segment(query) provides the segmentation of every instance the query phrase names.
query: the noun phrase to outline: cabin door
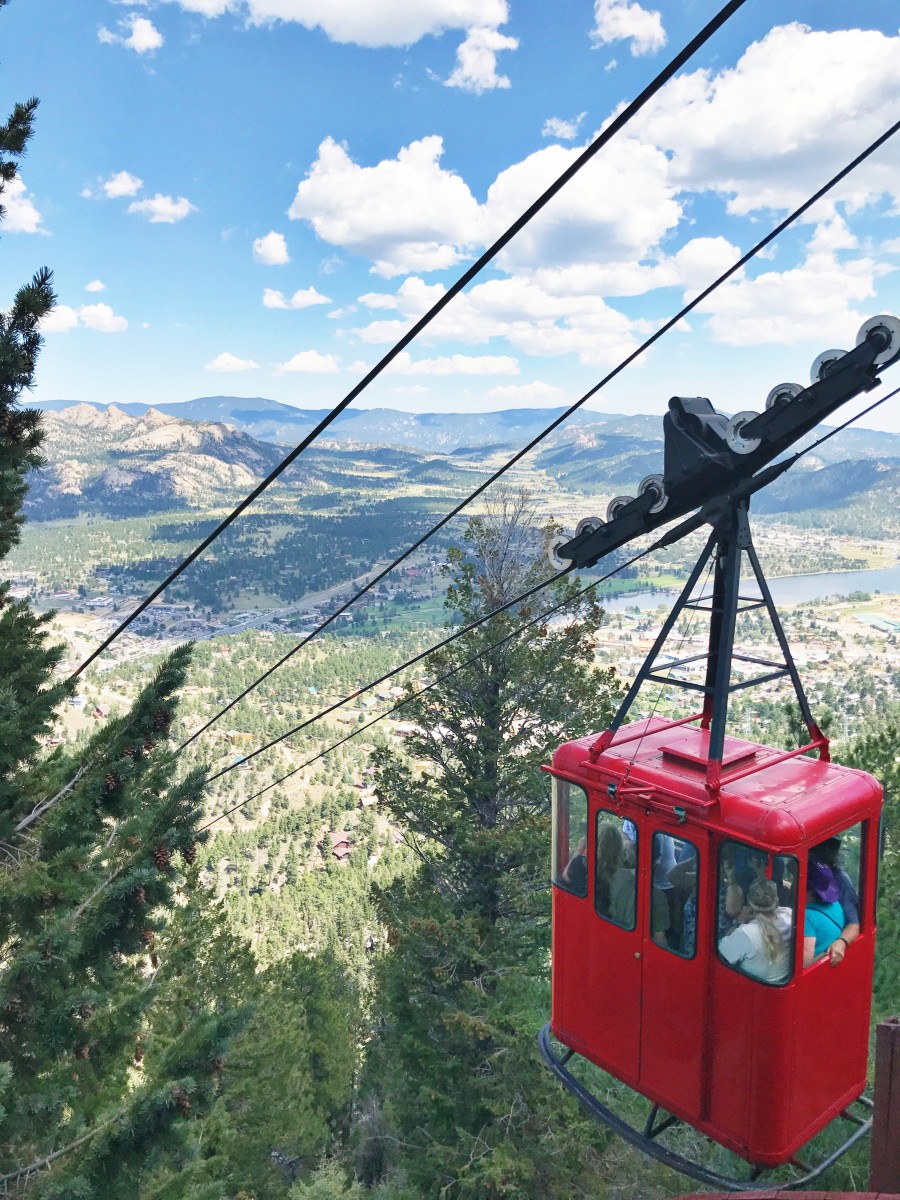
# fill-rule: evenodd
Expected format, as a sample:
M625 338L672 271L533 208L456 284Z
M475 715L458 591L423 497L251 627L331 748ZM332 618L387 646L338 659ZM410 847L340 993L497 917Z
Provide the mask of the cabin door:
M643 961L640 1066L640 1089L666 1105L667 1100L688 1117L701 1117L707 1050L704 1037L709 1027L707 973L710 917L703 899L711 894L708 885L709 839L706 831L662 817L651 816L641 822L643 848L641 873L644 904L642 935Z
M583 961L584 969L583 984L591 1013L589 1045L592 1059L633 1087L639 1080L642 976L643 958L642 916L638 883L638 858L641 848L636 825L613 812L602 808L594 810L592 836L592 906Z

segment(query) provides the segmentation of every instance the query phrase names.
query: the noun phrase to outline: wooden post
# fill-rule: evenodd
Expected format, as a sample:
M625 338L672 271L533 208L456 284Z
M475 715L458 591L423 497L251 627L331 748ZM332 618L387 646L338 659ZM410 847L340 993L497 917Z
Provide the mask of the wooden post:
M880 1022L876 1029L876 1055L874 1104L872 1134L870 1187L873 1192L900 1193L900 1017L895 1016Z

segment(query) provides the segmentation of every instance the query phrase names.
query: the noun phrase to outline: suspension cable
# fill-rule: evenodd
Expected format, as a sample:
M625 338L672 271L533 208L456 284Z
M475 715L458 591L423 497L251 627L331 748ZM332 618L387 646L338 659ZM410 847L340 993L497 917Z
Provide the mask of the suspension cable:
M197 830L199 834L319 760L388 717L412 701L532 627L543 624L555 613L581 599L592 590L661 547L671 543L676 527L651 545L605 575L585 586L580 592L532 618L469 658L451 668L411 696L404 698L385 712L359 727L233 807L219 814ZM808 447L796 453L787 466L793 465L796 461L877 408L900 392L899 386L826 433ZM375 681L286 734L285 738L317 721L344 703L381 682ZM424 653L429 655L503 610L497 609ZM505 607L518 603L571 571L571 566L520 596ZM421 659L421 655L397 668L397 673ZM699 527L695 518L690 518L681 525ZM208 783L226 773L232 767L207 778ZM256 754L269 747L262 747Z
M663 87L747 0L729 0L716 15L610 123L567 169L563 172L456 281L319 423L235 508L138 606L73 672L69 679L75 679L210 545L291 465L384 370L550 201Z
M510 459L487 478L469 495L346 601L183 742L179 749L183 750L329 626L392 571L460 513L595 395L761 251L900 129L898 121L780 223L671 318L587 392L574 402Z
M648 555L659 546L655 543L612 570L607 574L587 585L574 595L541 612L502 637L437 677L414 694L403 699L389 709L314 756L264 787L234 807L225 811L200 828L199 832L254 800L269 790L317 761L352 738L357 736L460 671L490 654L506 643L533 627L542 625L557 612L583 599L590 591ZM429 654L441 648L450 641L470 631L503 610L497 609L462 629L448 639L424 653ZM541 589L545 588L571 571L570 566L509 603L514 605ZM361 690L367 690L382 681L376 681ZM219 776L213 774L206 782L211 782ZM327 714L323 712L312 720L316 720ZM411 665L417 660L413 659L403 667Z

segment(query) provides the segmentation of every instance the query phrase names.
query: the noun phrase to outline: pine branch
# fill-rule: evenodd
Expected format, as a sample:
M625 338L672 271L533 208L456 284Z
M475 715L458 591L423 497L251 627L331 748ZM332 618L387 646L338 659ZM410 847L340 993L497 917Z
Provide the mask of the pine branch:
M111 1118L68 1145L28 1165L6 1175L0 1177L0 1183L6 1190L6 1185L11 1182L17 1183L24 1178L26 1180L61 1157L70 1153L116 1123L125 1113L126 1109L121 1107Z
M53 797L38 804L34 810L15 827L13 832L19 833L37 820L64 797L80 780L94 764L88 762L80 767L73 778Z

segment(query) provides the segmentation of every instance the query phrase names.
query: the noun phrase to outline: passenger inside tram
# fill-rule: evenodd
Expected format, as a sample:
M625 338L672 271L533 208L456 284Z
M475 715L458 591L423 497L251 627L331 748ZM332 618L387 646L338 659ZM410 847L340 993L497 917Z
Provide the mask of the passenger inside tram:
M597 828L596 888L595 897L597 910L600 915L626 929L633 929L635 922L635 868L627 865L629 858L629 849L633 844L616 825L608 821L599 821Z
M846 949L859 935L859 904L857 891L850 876L841 861L841 838L832 837L812 848L809 858L829 868L838 888L838 901L842 909L843 926L839 934L828 948L828 955L832 966L837 966L843 959Z
M577 895L585 896L587 892L587 880L588 876L587 859L587 837L582 837L577 844L575 852L562 874L562 878Z
M804 924L804 966L808 966L828 952L835 941L843 937L844 915L839 899L840 890L831 868L810 856L807 874L807 894Z
M790 947L792 924L791 908L779 904L778 888L774 881L763 877L754 879L748 888L747 907L751 917L719 940L719 952L726 961L747 974L770 983L784 983L790 974Z

